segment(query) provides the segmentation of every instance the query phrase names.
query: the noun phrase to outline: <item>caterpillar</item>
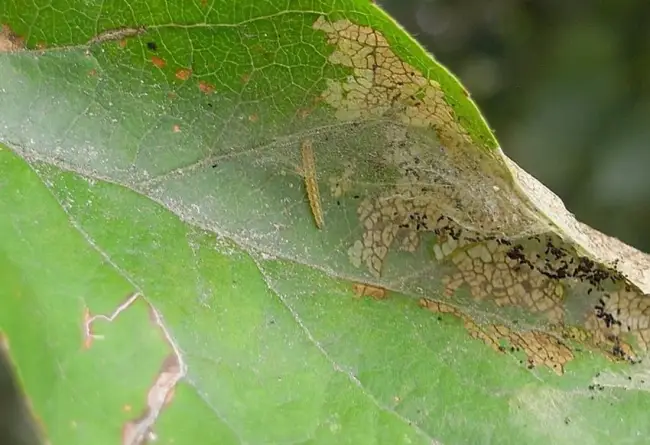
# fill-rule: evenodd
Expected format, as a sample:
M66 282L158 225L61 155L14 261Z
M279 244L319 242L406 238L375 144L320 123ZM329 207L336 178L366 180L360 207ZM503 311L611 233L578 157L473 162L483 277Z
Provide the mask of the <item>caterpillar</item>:
M304 176L305 185L307 196L314 219L317 228L322 229L324 225L324 218L321 204L321 200L316 175L315 158L311 140L304 140L301 145L302 167L302 172Z

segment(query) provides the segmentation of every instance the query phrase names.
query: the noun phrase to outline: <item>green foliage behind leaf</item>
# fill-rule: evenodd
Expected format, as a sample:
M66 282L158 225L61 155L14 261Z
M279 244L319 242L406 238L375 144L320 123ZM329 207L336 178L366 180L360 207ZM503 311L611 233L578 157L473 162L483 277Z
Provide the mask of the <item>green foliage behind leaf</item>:
M614 438L631 442L647 433L642 417L648 405L641 359L647 327L645 283L637 278L631 253L617 269L593 235L576 225L502 154L486 124L460 84L371 2L177 2L50 3L39 8L23 8L18 1L1 4L0 71L0 191L1 332L27 399L50 443L139 444L156 436L160 443L502 443L608 443ZM324 227L317 229L307 198L323 207ZM314 150L315 177L311 175L300 149L307 144ZM320 190L306 195L313 180Z

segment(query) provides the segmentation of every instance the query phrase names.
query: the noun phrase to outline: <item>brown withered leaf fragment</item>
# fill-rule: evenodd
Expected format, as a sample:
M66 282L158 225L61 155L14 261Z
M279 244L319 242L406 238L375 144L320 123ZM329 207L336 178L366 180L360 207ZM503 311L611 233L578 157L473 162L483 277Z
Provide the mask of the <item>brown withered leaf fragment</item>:
M0 28L0 53L13 52L24 49L25 47L23 38L15 34L8 25L3 24Z
M353 286L353 290L356 296L361 297L367 296L373 298L377 300L385 299L387 297L387 293L386 289L379 287L367 284L361 283L354 283Z

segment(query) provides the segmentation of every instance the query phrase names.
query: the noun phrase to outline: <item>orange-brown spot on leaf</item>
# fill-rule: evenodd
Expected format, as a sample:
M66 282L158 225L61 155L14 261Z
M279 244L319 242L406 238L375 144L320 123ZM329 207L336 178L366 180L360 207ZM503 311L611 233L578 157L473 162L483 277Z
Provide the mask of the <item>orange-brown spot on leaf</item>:
M124 48L127 46L127 39L121 39L118 43L119 47L123 49Z
M161 68L165 68L163 67L167 64L166 63L162 58L156 56L152 56L151 59L152 62L156 67Z
M164 406L168 406L172 401L175 394L175 387L172 387L166 395L165 398L164 402Z
M200 81L199 83L199 87L200 91L206 94L211 94L215 89L214 85L204 81Z
M258 53L265 53L266 51L266 49L261 44L257 43L258 44L251 45L250 48L253 52Z
M250 74L245 74L241 76L241 82L244 84L248 83L250 80Z
M133 422L128 422L123 425L122 432L122 437L121 444L132 444L130 443L141 444L146 443L149 431L148 430L143 433L137 430L137 425Z
M0 29L0 53L5 52L11 52L19 50L24 48L24 39L14 33L8 25L3 25Z
M253 122L257 122L259 119L258 115L256 113L249 115L249 121L255 123Z
M189 79L191 75L191 70L189 69L181 68L183 69L178 69L175 74L175 77L180 80L185 81Z
M128 404L125 404L122 409L123 409L124 412L130 412L132 410L132 406Z
M298 116L302 119L306 119L314 110L319 103L323 100L322 97L317 97L313 100L311 105L305 108L300 108L297 112Z
M92 328L90 324L91 316L89 309L84 307L83 317L84 337L83 348L88 349L91 347L93 338L92 332Z
M97 75L97 71L95 69L91 69L88 74L91 77L95 77Z
M169 99L173 99L177 98L177 94L175 92L171 91L169 92L168 92L167 96Z
M181 129L179 125L178 124L174 124L176 125L173 125L172 130L174 133L178 133L181 132Z
M353 292L359 297L367 296L378 300L386 298L386 289L379 287L366 284L362 283L354 283L353 286Z

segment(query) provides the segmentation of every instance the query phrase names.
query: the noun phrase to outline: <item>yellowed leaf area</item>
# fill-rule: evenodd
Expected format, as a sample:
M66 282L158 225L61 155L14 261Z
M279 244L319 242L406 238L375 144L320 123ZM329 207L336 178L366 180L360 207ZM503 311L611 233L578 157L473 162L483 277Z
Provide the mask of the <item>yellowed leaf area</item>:
M321 16L314 24L314 29L324 32L333 49L328 62L349 68L352 74L343 80L330 80L320 99L334 109L338 119L346 121L391 117L382 128L387 147L381 151L382 163L394 167L400 178L374 195L363 197L357 208L358 221L364 229L362 238L353 242L348 251L349 260L355 267L364 268L380 279L390 249L413 252L420 247L422 234L435 234L435 242L430 246L431 258L444 269L443 294L450 302L422 299L421 305L431 311L451 314L461 318L472 337L482 340L497 351L503 352L503 341L526 354L528 366L546 366L561 375L575 355L571 344L577 342L598 348L612 358L634 362L647 351L650 340L650 297L613 265L596 261L579 250L538 207L524 198L514 184L511 167L501 168L508 163L498 149L493 157L480 150L457 119L440 86L396 55L383 35L370 27L357 25L347 20L329 21ZM521 309L545 321L541 328L498 324L481 325L451 303L458 292L467 292L475 302ZM343 196L354 182L354 166L348 166L340 176L330 179L332 196ZM369 285L356 285L355 293L365 296ZM434 137L427 139L426 129L433 130Z

